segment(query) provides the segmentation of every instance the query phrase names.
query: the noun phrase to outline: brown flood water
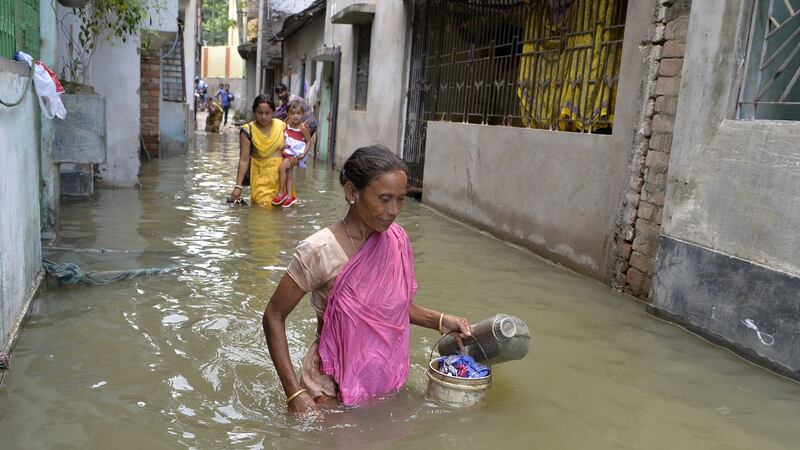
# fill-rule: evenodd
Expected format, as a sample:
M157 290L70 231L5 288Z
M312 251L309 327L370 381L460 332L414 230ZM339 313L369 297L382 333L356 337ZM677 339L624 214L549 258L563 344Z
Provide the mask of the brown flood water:
M483 402L467 411L444 407L425 398L427 353L438 336L431 330L413 329L411 345L412 367L407 385L396 396L362 409L333 411L317 422L300 422L286 415L285 398L265 347L259 317L298 240L339 219L346 208L333 172L322 165L299 174L301 205L288 211L225 205L238 152L235 132L222 135L197 135L197 146L184 156L144 163L141 174L142 190L103 190L90 202L63 205L60 246L115 249L128 252L99 254L45 251L48 258L79 263L84 270L178 266L178 274L132 280L99 287L48 287L36 301L0 390L0 435L3 449L341 448L452 449L481 448L590 449L791 449L800 443L800 386L758 368L677 328L646 315L641 304L604 286L439 215L413 201L408 201L399 221L412 237L420 288L415 302L478 321L497 312L515 314L528 323L535 339L525 360L495 366L493 387ZM289 342L296 365L314 334L315 316L306 298L289 319Z

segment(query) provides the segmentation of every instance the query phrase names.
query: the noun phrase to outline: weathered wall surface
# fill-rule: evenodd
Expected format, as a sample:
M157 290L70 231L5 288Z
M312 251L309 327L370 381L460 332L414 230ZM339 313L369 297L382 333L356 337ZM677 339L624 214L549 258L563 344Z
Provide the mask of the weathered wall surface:
M656 1L628 2L622 60L613 133L607 136L505 127L434 122L428 122L423 190L423 202L533 249L543 255L590 276L609 282L613 274L615 226L627 185L633 143L644 122L641 89L644 74L649 66L649 49L639 46L649 33ZM348 123L348 131L357 130L356 135L367 131Z
M630 173L621 213L617 221L617 231L615 235L615 258L613 284L617 289L644 299L648 299L653 273L653 263L658 245L668 170L681 77L691 0L660 0L653 17L650 32L642 47L649 50L648 62L649 66L643 81L641 99L644 109L643 125L636 133L629 169Z
M386 146L400 155L399 145L402 133L402 117L406 100L405 93L407 86L407 52L411 50L406 47L410 2L392 1L375 2L376 9L372 26L367 106L365 110L353 110L355 79L354 60L355 52L352 25L338 25L327 23L333 40L325 43L341 47L341 59L338 116L334 165L341 166L354 150L363 146L378 143ZM328 2L327 17L331 15L332 2Z
M107 156L106 164L100 164L98 183L103 186L134 187L138 185L139 158L140 100L139 92L140 80L140 56L137 50L139 43L139 37L133 37L124 42L110 42L101 38L92 63L91 84L99 94L106 96Z
M184 66L186 79L185 88L186 89L185 96L188 102L190 111L194 111L195 104L193 100L194 90L194 85L193 81L195 76L199 75L199 69L196 65L198 32L196 25L197 0L185 0L181 3L186 3L183 36L182 42L183 44ZM193 128L189 134L192 137Z
M612 136L565 133L517 128L440 122L428 122L423 201L438 209L523 244L552 259L598 277L605 277L605 260L625 167L624 148L615 148Z
M40 172L38 156L39 147L36 117L39 113L38 101L32 88L25 93L22 103L10 108L0 105L0 157L3 172L0 178L0 264L0 352L6 352L17 327L38 284L41 270L40 211L38 207ZM0 98L8 102L15 102L25 90L29 71L27 65L0 58Z
M796 294L800 272L800 186L796 161L800 158L800 122L741 121L734 118L750 15L750 2L734 0L716 2L694 2L690 17L680 98L678 102L674 136L669 166L661 242L655 266L652 293L652 312L684 324L752 359L800 379L800 299Z
M289 86L292 93L301 96L305 96L305 86L301 86L301 72L305 61L305 69L304 84L310 87L317 75L316 65L311 59L311 54L316 50L322 47L324 42L325 18L320 16L311 20L299 31L289 36L283 41L282 72L283 76L281 81Z
M97 93L106 97L107 157L106 164L99 165L100 176L97 182L102 185L127 187L138 185L140 110L139 112L140 56L137 51L140 37L136 36L127 39L124 43L117 40L110 41L102 37L97 40L96 49L85 81L93 87ZM58 45L58 64L57 73L62 73L65 61L70 59L65 32L71 29L76 43L79 24L69 9L57 5L57 17L65 19L59 28Z
M42 179L41 198L41 222L43 239L55 239L58 223L60 183L58 166L53 160L54 138L55 134L54 129L55 122L49 119L41 118L41 175ZM52 69L56 67L57 53L57 22L55 12L49 0L40 0L40 25L41 39L40 60Z
M162 101L159 117L160 151L160 156L184 153L186 149L187 117L189 114L188 105L184 103L178 102Z

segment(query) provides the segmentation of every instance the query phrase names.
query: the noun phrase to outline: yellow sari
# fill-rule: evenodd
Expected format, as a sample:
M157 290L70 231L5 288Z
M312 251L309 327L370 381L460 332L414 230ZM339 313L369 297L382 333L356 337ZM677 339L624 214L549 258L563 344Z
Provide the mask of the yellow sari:
M213 103L214 107L214 111L209 111L206 120L205 132L210 132L217 133L220 129L220 125L223 119L223 112L220 104L214 101Z
M279 189L279 166L282 160L281 152L284 148L284 135L286 124L278 119L273 119L269 136L265 136L253 122L247 124L242 127L250 136L251 146L250 169L250 180L251 200L252 204L269 205Z

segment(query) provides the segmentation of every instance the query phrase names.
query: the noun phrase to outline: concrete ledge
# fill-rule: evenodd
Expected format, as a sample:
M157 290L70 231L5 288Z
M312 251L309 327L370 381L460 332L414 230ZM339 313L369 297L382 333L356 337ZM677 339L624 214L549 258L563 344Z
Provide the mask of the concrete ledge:
M25 76L29 75L31 72L30 67L26 64L22 62L11 60L4 58L0 58L0 72L4 72L9 73Z
M362 24L370 22L373 20L375 13L375 4L364 2L354 2L334 14L331 18L331 22L334 24Z
M60 196L73 197L88 197L92 195L94 191L94 170L92 164L65 164L61 165L59 174L60 178Z
M334 47L329 47L325 46L317 49L309 56L312 61L326 61L331 62L335 61L337 56L340 52Z
M680 324L695 333L753 362L782 375L800 381L800 296L800 277L666 236L662 236L654 271L651 306L646 309L650 314Z
M107 159L106 128L106 97L99 95L82 95L62 94L61 99L68 112L67 117L63 120L54 121L55 133L53 151L53 161L89 164L105 163Z

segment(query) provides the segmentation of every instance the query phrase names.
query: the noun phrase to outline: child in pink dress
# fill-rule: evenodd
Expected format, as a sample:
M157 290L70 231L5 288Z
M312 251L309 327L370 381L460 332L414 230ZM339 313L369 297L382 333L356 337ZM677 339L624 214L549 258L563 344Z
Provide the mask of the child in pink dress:
M279 167L279 190L277 194L272 200L274 206L292 207L298 200L294 193L293 173L295 162L299 161L300 167L306 168L304 159L309 149L313 147L313 143L309 128L302 121L303 114L302 105L298 100L291 103L287 109L287 125L285 133L285 146L282 152L283 159Z

